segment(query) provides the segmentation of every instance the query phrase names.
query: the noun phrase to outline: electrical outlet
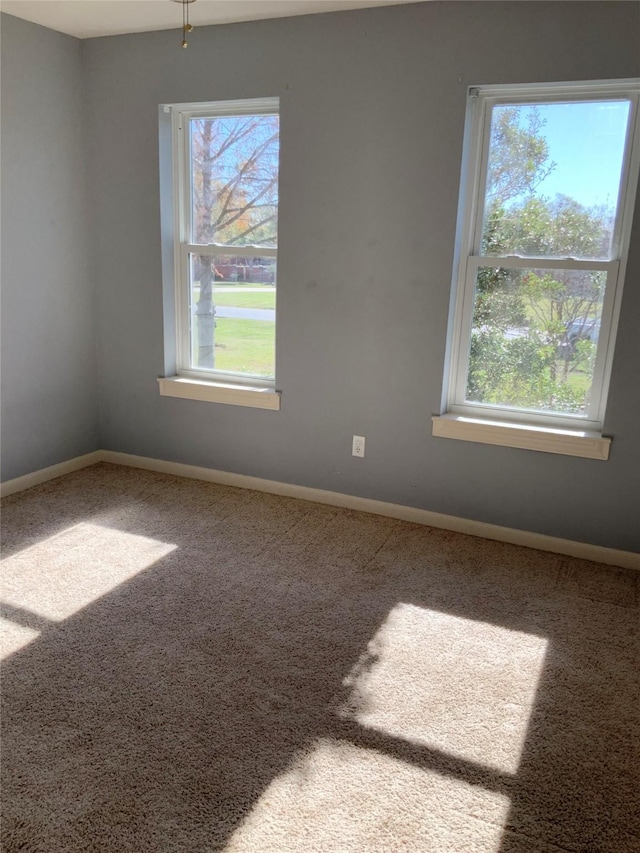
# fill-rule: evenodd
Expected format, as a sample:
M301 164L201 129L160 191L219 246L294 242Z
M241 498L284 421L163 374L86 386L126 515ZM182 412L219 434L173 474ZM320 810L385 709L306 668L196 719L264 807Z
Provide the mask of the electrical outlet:
M352 455L358 457L363 458L365 455L365 436L359 436L353 435L352 451Z

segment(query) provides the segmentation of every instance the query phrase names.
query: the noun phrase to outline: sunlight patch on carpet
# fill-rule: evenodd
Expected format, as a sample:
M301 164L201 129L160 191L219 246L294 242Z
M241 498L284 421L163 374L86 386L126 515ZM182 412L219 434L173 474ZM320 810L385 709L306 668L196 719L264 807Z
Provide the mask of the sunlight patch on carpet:
M513 774L517 771L548 643L541 637L400 602L393 609L369 645L368 650L345 681L351 695L339 713L367 727L500 772Z
M136 575L176 549L176 545L89 523L81 523L4 560L2 564L2 602L53 621L64 620Z
M4 659L27 645L39 636L39 632L35 630L17 624L7 619L0 617L0 659Z
M388 853L395 850L416 851L436 850L440 853L459 853L465 849L481 853L497 853L509 806L508 798L407 763L394 757L338 740L323 738L316 742L313 749L299 756L289 769L272 781L247 817L234 833L224 849L226 853L281 853L285 851L321 851L338 850L342 853Z

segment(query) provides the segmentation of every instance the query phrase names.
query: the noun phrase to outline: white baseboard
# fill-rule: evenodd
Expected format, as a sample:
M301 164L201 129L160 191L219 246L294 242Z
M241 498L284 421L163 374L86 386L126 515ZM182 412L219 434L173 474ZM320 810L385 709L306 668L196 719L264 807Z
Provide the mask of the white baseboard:
M640 554L491 524L438 513L427 510L303 486L295 485L180 463L161 460L108 450L100 450L1 484L0 495L8 495L102 461L115 464L248 489L361 511L489 539L631 569L640 570Z
M102 459L107 462L237 487L244 488L361 511L522 546L626 568L640 570L640 554L545 535L437 513L422 509L353 496L319 489L263 479L180 463L164 461L111 451L103 451Z
M17 478L0 483L0 497L5 497L67 474L74 472L97 463L103 460L103 451L98 450L48 467Z

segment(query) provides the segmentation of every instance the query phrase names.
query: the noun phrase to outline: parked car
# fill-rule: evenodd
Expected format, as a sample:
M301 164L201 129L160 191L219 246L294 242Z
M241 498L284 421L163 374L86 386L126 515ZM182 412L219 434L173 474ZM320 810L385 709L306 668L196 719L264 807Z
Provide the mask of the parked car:
M566 328L564 337L559 347L558 356L567 359L572 358L575 353L577 343L580 341L589 341L594 344L597 344L599 336L601 323L600 319L582 318L577 318L569 323Z
M597 343L599 336L601 323L599 319L581 318L577 318L567 325L566 336L569 343L574 344L579 340L589 340L593 343Z

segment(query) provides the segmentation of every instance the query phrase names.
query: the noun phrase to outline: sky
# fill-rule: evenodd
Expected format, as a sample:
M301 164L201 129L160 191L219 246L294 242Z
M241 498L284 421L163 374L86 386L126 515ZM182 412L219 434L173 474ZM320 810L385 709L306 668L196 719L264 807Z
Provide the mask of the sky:
M556 103L537 106L541 117L546 122L542 131L548 142L550 159L557 164L554 170L537 188L536 194L553 198L557 192L567 195L586 206L605 204L609 207L616 207L630 106L629 100L604 101L592 102Z

